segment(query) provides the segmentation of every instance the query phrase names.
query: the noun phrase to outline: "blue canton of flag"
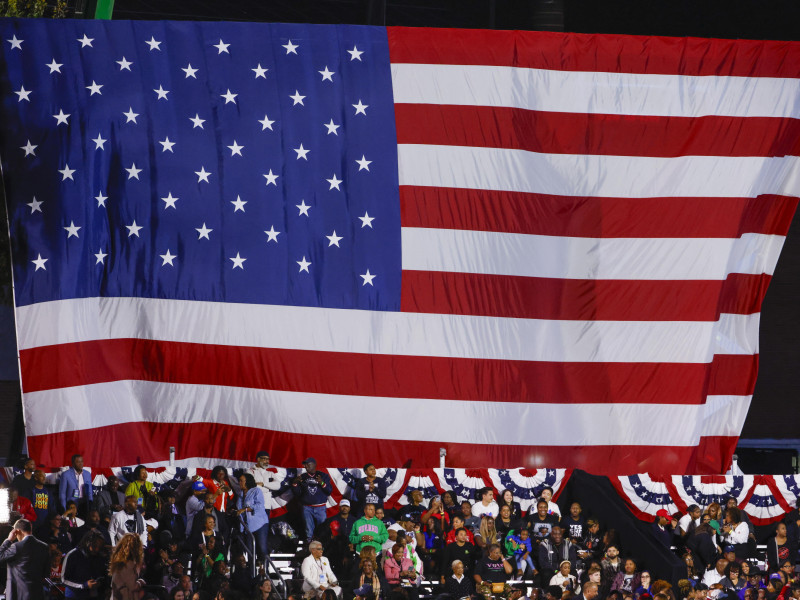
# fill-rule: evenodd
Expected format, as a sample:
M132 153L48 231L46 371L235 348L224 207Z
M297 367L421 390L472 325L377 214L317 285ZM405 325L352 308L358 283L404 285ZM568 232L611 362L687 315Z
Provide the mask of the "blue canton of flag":
M384 310L400 310L400 214L398 194L397 149L386 29L349 26L263 25L133 22L110 29L90 21L64 22L16 21L2 67L3 119L7 126L1 144L10 207L17 306L58 299L104 296L160 298Z

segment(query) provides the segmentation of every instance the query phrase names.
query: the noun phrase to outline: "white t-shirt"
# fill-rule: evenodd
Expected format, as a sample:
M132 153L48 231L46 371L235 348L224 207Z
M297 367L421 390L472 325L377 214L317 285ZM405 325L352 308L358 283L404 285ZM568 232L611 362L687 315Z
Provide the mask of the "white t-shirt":
M490 515L496 519L499 513L499 509L498 505L494 500L487 505L485 505L481 502L476 503L472 507L472 515L479 518L485 515Z

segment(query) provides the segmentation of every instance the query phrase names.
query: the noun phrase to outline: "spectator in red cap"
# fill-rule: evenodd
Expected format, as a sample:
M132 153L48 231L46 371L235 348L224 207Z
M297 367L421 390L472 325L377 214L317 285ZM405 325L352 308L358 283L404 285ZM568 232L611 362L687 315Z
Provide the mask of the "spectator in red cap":
M658 541L668 548L671 547L674 533L677 526L677 520L672 517L666 509L661 509L657 511L652 527L653 534Z

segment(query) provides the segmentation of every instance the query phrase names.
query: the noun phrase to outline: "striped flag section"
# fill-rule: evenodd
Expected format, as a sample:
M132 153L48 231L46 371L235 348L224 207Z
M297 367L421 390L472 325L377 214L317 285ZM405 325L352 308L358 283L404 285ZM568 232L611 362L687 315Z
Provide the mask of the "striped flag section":
M800 196L800 45L793 43L387 28L397 145L401 282L398 310L226 302L152 295L67 297L17 305L17 321L29 449L45 463L59 465L76 449L98 464L158 462L173 445L179 459L214 458L244 461L267 448L276 464L293 465L312 454L324 466L372 462L384 466L434 467L445 447L448 467L581 468L599 474L719 473L727 466L749 409L757 372L759 311ZM28 257L15 256L15 264L34 269Z

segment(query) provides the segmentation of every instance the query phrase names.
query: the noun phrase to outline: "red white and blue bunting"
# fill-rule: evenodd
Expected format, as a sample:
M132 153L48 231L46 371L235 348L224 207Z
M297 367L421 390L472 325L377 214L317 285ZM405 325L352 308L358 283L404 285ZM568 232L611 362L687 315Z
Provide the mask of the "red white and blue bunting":
M686 513L689 505L696 504L704 509L714 502L724 505L729 497L734 497L739 508L745 511L755 525L765 525L776 522L793 509L800 494L800 477L792 475L781 475L667 476L629 475L610 479L637 517L644 520L652 520L658 510L664 509L676 517Z
M685 513L689 505L697 504L704 508L715 501L723 505L729 496L735 498L738 506L747 513L755 525L764 525L776 522L795 507L800 496L800 475L651 476L646 473L611 478L611 482L636 516L644 520L652 520L658 510L663 509L677 517ZM556 500L572 473L569 469L424 469L382 468L376 472L387 484L386 508L407 506L411 490L421 490L426 501L450 489L458 500L475 501L477 491L485 487L492 487L497 495L507 488L524 511L529 511L545 486L553 487ZM210 468L158 466L148 469L148 478L158 491L170 487L180 497L187 492L189 485L197 476L209 478ZM320 469L330 475L334 489L328 500L328 509L331 515L342 498L353 499L352 484L364 475L361 468ZM280 489L273 493L270 508L276 517L283 513L292 499L291 482L300 469L270 466L282 484ZM92 468L94 488L100 490L105 484L112 473L120 479L123 490L131 478L134 467ZM238 491L238 475L244 470L240 467L230 469L232 487ZM62 469L47 474L47 483L56 485ZM2 473L9 483L19 471L6 467Z

